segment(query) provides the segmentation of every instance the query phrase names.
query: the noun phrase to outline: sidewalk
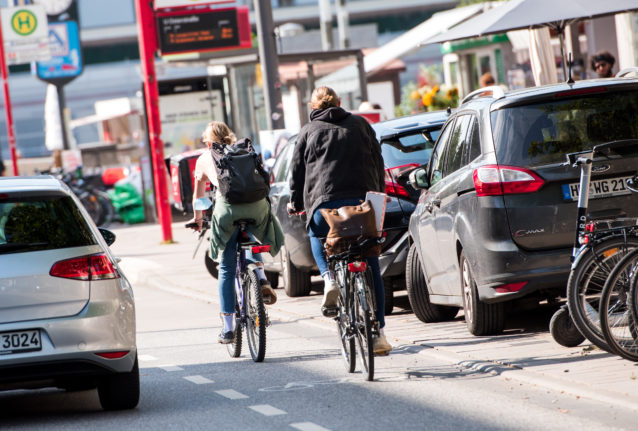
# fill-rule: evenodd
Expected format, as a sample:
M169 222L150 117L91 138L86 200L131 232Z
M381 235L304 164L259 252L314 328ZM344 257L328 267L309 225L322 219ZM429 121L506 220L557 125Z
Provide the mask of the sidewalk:
M386 334L392 345L414 344L430 347L419 354L435 355L463 367L533 384L615 405L638 410L638 365L597 349L586 343L574 348L565 348L554 342L544 322L512 322L503 335L491 337L474 337L467 332L462 316L450 322L427 324L421 322L411 313L396 306L393 314L386 317ZM208 245L203 242L193 261L192 257L196 243L196 234L183 227L184 222L173 223L174 244L161 245L161 231L159 225L116 226L111 229L118 237L112 247L114 254L122 259L120 264L133 286L143 285L168 291L213 303L218 303L216 280L209 275L204 265L204 248ZM293 320L333 328L333 321L322 317L319 310L321 295L314 291L308 297L288 298L283 289L278 289L278 302L268 309L272 318L280 320ZM407 304L407 297L401 296L395 300L400 304Z

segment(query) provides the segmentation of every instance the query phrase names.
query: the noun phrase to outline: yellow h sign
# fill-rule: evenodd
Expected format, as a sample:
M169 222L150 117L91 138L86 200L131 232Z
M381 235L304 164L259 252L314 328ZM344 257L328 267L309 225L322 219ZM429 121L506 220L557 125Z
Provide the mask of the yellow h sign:
M11 24L12 28L18 35L25 36L29 35L35 31L37 27L37 19L35 15L31 11L22 9L17 11L11 18Z

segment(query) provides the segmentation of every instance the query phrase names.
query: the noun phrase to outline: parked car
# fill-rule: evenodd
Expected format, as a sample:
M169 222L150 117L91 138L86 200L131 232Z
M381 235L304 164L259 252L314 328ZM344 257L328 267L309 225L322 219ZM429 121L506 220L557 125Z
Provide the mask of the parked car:
M384 227L389 228L380 261L381 270L386 290L386 314L390 313L393 306L393 290L405 289L405 261L408 249L407 232L409 217L414 209L419 193L408 186L408 174L413 170L427 163L441 127L449 115L444 111L414 115L372 124L380 143L386 170L386 193L391 199L386 208ZM310 277L318 271L311 251L308 233L305 228L305 217L289 217L286 211L286 205L290 199L289 181L290 177L290 163L297 137L292 137L280 152L271 172L271 197L273 212L281 223L285 236L285 244L278 256L273 259L265 255L265 265L272 282L272 276L281 273L286 293L292 297L308 295L311 289Z
M50 176L0 178L0 326L0 390L28 388L55 387L71 390L97 389L102 407L107 410L135 408L139 399L139 377L136 342L135 311L132 289L109 249L116 237L111 231L97 228L78 199L65 184Z
M542 86L505 93L499 88L481 89L467 96L443 127L428 166L414 171L411 176L412 184L422 191L417 207L411 217L409 231L411 244L406 271L409 299L415 313L424 323L453 319L459 308L463 308L468 329L474 336L501 333L505 323L505 311L520 301L533 306L543 300L552 301L564 297L570 266L570 257L575 236L576 212L580 170L566 163L566 154L586 150L597 144L618 140L628 140L623 154L614 153L594 161L588 218L595 219L638 216L636 200L624 186L625 180L636 172L638 160L638 81L629 77Z

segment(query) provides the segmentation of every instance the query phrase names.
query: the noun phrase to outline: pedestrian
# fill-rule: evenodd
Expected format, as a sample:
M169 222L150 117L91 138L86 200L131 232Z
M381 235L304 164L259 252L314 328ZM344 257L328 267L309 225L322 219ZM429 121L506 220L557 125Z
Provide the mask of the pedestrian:
M368 191L385 192L384 167L380 146L373 130L366 120L343 109L339 98L333 89L323 86L314 90L311 97L310 122L303 126L298 135L291 164L290 194L289 213L305 210L308 215L306 227L309 231L312 252L324 282L324 293L322 303L322 314L330 316L336 308L339 292L334 273L329 269L324 248L321 241L328 233L329 227L319 210L323 208L331 209L360 204ZM384 289L377 256L366 260L372 271L377 308L376 316L380 329L380 334L374 340L373 350L378 354L388 354L392 348L385 338Z
M593 71L597 74L598 78L608 78L613 77L612 70L615 63L615 57L609 52L605 50L602 50L597 52L592 56L591 61L591 66Z
M283 233L277 220L272 213L267 197L252 203L229 204L219 190L218 173L210 150L213 142L225 145L233 145L237 138L225 123L213 120L207 126L202 135L202 139L209 149L200 155L196 162L194 174L193 203L204 196L206 192L206 182L210 181L215 190L215 200L211 223L211 233L210 252L211 258L219 262L218 287L221 306L222 330L218 337L218 343L229 344L234 340L235 286L239 227L233 223L240 219L255 219L255 224L246 226L247 231L261 242L271 246L270 253L275 256L283 243ZM248 253L247 259L257 265L257 274L261 287L262 296L265 304L272 305L277 301L277 295L266 277L260 255ZM201 231L204 211L194 210L194 217L191 221L196 231Z
M495 85L496 82L491 72L485 72L480 78L480 87L486 87L490 86Z

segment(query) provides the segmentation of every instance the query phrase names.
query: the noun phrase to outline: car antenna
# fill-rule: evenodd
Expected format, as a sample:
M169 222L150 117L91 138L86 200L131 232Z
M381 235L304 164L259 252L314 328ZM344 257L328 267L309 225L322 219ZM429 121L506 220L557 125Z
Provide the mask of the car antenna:
M571 51L568 55L568 64L567 62L568 70L568 77L567 82L568 84L572 84L575 82L572 77L572 69L573 63L572 58L572 54Z

